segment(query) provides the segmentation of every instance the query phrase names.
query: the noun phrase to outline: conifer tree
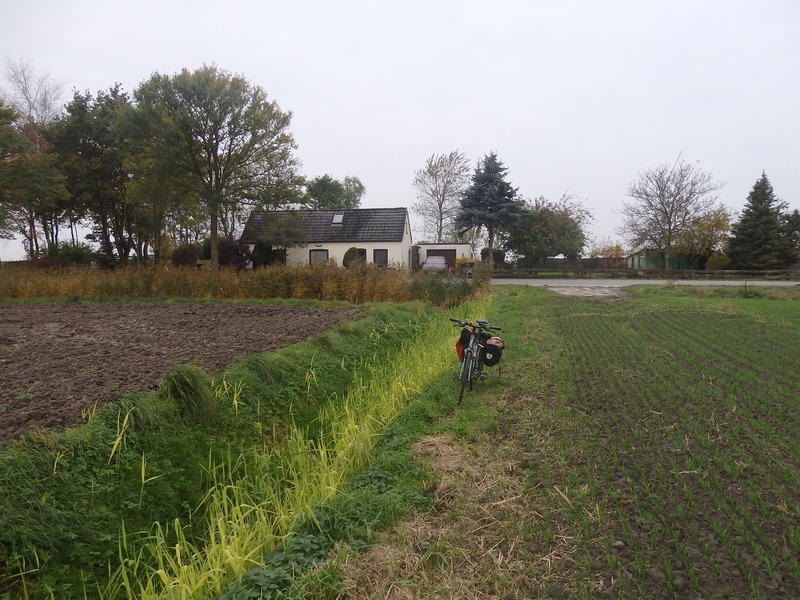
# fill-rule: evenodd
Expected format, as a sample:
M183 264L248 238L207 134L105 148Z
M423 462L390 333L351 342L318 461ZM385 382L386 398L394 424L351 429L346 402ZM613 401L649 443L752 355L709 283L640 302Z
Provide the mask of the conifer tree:
M489 257L493 256L492 252L497 234L522 214L522 207L515 199L517 190L505 180L507 169L497 157L496 153L489 153L478 165L472 177L472 183L465 191L460 202L460 210L456 220L457 227L462 230L485 227L487 234Z
M731 267L738 269L776 269L783 268L798 260L799 251L797 233L792 225L792 218L786 211L787 206L774 195L773 189L765 173L761 177L755 184L749 195L740 219L732 226L732 233L727 246L727 254L731 260Z

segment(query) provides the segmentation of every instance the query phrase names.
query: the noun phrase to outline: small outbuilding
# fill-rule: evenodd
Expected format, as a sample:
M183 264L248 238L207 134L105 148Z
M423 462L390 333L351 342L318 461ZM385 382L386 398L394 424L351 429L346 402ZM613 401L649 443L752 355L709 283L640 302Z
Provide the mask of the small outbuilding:
M413 259L412 264L415 269L420 267L427 261L428 257L435 256L439 256L444 258L449 269L454 269L459 258L463 258L470 262L474 261L472 246L468 243L421 243L413 247Z

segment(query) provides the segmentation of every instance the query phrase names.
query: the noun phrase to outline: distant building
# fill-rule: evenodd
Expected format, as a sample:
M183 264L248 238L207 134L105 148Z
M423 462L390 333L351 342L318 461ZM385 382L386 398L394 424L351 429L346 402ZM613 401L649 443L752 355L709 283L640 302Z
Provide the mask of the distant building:
M641 270L661 270L665 269L665 262L663 253L657 250L643 249L627 256L625 260L627 268ZM704 268L707 257L696 255L688 255L674 250L670 255L671 270L695 270Z
M413 252L412 267L415 269L419 268L431 256L440 256L445 258L448 267L451 269L455 268L457 258L464 258L471 262L475 260L472 250L472 246L468 243L421 243L413 247Z
M253 211L248 219L241 239L253 250L258 240L269 244L268 232L286 222L286 227L295 227L301 232L304 244L285 249L285 263L291 265L304 265L333 259L342 266L345 253L354 246L366 262L385 267L392 266L410 270L412 241L407 208L364 208L362 209L274 211Z

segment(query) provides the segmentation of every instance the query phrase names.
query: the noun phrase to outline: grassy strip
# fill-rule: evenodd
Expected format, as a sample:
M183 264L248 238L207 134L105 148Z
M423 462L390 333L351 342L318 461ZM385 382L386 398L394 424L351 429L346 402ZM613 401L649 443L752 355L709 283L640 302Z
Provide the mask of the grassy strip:
M125 557L105 597L115 597L122 591L130 598L198 598L222 593L227 583L242 576L247 569L260 564L263 553L270 552L301 522L318 522L314 509L328 503L342 487L347 478L365 465L378 438L401 410L425 385L453 363L445 348L452 351L450 323L438 317L425 319L418 333L397 346L392 356L370 361L367 365L368 375L357 374L341 403L320 411L313 436L304 427L293 427L278 447L263 446L260 450L244 453L228 464L204 502L205 523L208 533L205 544L198 546L179 536L183 528L176 522L173 527L179 542L171 544L159 527L153 536L155 540L139 554ZM141 565L158 564L154 572Z
M340 492L326 504L314 509L313 517L300 521L285 545L277 552L266 556L263 564L246 572L238 583L226 590L219 600L239 600L261 598L342 598L357 595L361 587L358 577L372 578L371 564L355 575L350 567L381 538L380 531L410 513L425 514L441 504L439 497L445 487L438 474L420 465L415 449L421 440L439 434L443 421L448 422L452 435L469 442L485 437L484 428L497 421L495 411L482 405L484 394L502 389L502 380L495 372L473 392L468 393L458 413L454 413L458 396L457 382L452 381L459 368L453 347L458 333L445 318L434 329L427 349L439 354L444 363L444 372L433 380L405 406L376 442L365 467L357 471ZM417 565L436 571L447 548L440 548L435 541L425 540L414 551ZM460 307L452 314L461 318L477 318L487 316L489 303L477 303ZM431 597L435 593L427 589L419 589L419 597ZM417 360L423 360L431 355L413 353ZM379 594L381 598L391 591L393 584Z
M195 368L179 368L167 377L161 393L131 395L88 416L86 425L58 435L35 433L0 454L0 562L0 594L66 598L83 596L85 582L107 577L108 565L120 562L119 534L124 521L123 549L135 556L150 536L152 523L169 524L154 533L172 546L183 537L203 544L206 508L197 512L207 491L243 475L236 458L251 447L280 443L291 422L304 429L311 440L319 437L320 409L340 404L355 374L367 381L371 374L370 365L390 358L404 341L419 334L438 313L414 303L400 306L384 305L375 308L367 319L343 325L308 342L273 353L253 356L213 378ZM181 517L182 526L176 532L173 519ZM19 573L26 573L24 593ZM192 521L185 517L195 510Z
M800 284L791 286L758 286L748 285L748 281L744 281L739 285L714 285L710 281L709 285L683 285L670 282L662 286L643 285L635 287L636 295L640 297L651 295L657 297L659 301L673 302L680 298L709 299L754 299L800 301ZM777 307L770 304L771 310Z
M355 474L331 501L315 510L313 519L300 523L282 550L265 557L264 564L247 572L237 584L230 587L218 600L242 600L254 598L341 598L350 596L352 582L344 580L342 575L344 564L370 549L381 536L381 531L414 513L426 513L434 507L437 484L430 471L419 464L412 450L421 438L434 430L438 421L448 418L456 407L457 394L451 376L443 375L434 380L402 411L377 442L366 467Z

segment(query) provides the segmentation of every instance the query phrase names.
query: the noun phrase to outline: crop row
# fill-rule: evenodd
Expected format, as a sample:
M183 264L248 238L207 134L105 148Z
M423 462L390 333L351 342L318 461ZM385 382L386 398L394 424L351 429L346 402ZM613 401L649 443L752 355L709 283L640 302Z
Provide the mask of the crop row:
M566 300L553 304L552 313L564 340L573 387L567 399L584 428L580 439L572 440L593 468L584 472L597 479L590 486L599 490L593 501L614 518L606 539L612 579L617 580L621 595L679 597L687 588L702 598L737 592L757 599L800 587L798 532L800 528L800 449L795 436L800 419L796 399L800 394L796 373L798 328L792 323L777 324L733 309L716 310L690 304L667 306L632 301L592 305Z

